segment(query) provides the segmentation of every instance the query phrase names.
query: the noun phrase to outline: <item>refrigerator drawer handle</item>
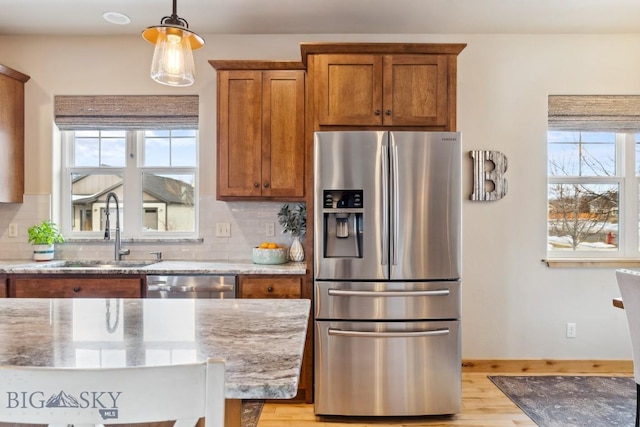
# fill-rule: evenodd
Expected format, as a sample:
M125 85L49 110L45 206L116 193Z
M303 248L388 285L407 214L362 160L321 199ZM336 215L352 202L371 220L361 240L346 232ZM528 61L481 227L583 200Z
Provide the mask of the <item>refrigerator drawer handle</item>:
M328 295L333 296L349 296L372 297L397 297L420 296L447 296L451 293L449 289L444 289L425 291L356 291L333 289L328 289Z
M346 337L356 337L379 338L405 338L439 336L448 335L451 331L447 328L443 329L409 332L377 332L355 331L337 329L333 328L328 328L328 334L330 335Z
M184 285L175 285L169 287L169 291L174 292L192 292L196 291L194 286Z
M150 291L166 291L170 290L171 286L165 284L167 283L165 281L163 285L149 284L147 286L147 290Z

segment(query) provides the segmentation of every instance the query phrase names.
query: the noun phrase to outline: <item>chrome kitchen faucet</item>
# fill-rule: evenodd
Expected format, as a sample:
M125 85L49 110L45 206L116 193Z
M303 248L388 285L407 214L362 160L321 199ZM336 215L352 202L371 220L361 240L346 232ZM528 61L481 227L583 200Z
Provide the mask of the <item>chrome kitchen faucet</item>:
M116 226L115 231L116 235L115 238L114 259L118 261L122 260L122 255L130 255L130 249L121 249L121 236L120 232L119 209L119 202L116 193L112 192L107 194L106 203L106 215L104 240L110 240L110 224L109 215L110 217L109 205L110 199L113 198L115 202L116 206Z

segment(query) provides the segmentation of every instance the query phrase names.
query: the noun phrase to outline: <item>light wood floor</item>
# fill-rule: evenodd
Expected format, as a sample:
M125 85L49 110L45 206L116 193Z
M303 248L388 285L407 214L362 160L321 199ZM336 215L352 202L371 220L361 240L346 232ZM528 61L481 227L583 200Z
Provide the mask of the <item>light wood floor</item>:
M330 419L314 416L313 405L295 404L266 404L257 427L338 427L347 426L351 427L418 426L477 426L492 427L515 426L537 426L487 378L487 373L476 372L472 373L462 373L462 412L454 416L442 417L424 417L409 419L356 419L330 417Z

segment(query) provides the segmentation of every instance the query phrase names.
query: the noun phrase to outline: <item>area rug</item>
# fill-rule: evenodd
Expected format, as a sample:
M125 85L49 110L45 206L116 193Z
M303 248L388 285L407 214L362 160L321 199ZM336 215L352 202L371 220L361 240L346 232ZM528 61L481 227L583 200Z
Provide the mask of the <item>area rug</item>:
M487 376L492 382L540 427L583 427L587 426L602 427L608 426L633 427L635 422L636 394L636 385L633 378L625 377L581 376Z
M260 400L243 400L242 404L241 425L243 427L256 427L258 423L264 405L264 401Z

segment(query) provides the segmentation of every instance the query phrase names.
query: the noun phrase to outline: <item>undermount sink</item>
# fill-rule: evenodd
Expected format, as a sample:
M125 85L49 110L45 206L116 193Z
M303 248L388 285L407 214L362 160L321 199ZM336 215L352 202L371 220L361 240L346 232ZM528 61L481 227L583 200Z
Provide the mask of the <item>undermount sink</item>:
M79 269L94 268L107 269L130 268L136 268L145 267L157 263L158 261L123 260L120 261L114 260L70 260L62 262L62 264L56 267L65 268L75 268Z

